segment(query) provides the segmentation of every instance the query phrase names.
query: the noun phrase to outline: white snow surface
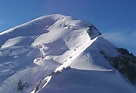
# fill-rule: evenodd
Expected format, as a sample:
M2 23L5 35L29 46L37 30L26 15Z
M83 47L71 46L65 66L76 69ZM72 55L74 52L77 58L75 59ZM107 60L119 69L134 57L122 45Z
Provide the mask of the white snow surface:
M88 22L78 20L71 17L58 14L53 15L43 16L31 21L26 23L10 29L1 33L0 34L0 93L136 93L136 88L128 82L121 76L119 72L115 70L100 52L101 51L112 57L119 55L114 45L107 41L102 37L97 29L94 28L89 30L89 26L93 26ZM22 84L27 83L28 87L25 86L21 91L18 91L18 83L21 79ZM35 90L37 86L37 91ZM89 33L94 32L91 34Z

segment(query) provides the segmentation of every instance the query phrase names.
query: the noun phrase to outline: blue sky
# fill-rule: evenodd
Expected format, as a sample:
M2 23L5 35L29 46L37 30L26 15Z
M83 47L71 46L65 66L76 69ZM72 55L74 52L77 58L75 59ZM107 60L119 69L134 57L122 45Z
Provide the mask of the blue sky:
M10 28L26 22L36 18L40 16L52 14L58 14L69 15L75 17L75 18L84 20L89 21L98 28L100 32L104 35L104 37L113 43L117 46L126 48L135 54L136 54L136 5L136 0L0 0L0 31L2 31L6 30Z

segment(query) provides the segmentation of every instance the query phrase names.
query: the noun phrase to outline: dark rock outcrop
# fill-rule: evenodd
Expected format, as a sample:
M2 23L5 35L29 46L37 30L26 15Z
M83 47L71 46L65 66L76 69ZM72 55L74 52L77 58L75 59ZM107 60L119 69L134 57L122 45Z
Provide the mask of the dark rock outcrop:
M115 57L110 57L106 55L107 54L102 51L100 51L101 55L102 53L106 59L110 61L111 65L116 69L124 76L130 81L128 82L130 82L135 85L136 85L136 56L135 56L131 53L129 53L127 49L119 48L117 48L117 51L121 54L119 56Z

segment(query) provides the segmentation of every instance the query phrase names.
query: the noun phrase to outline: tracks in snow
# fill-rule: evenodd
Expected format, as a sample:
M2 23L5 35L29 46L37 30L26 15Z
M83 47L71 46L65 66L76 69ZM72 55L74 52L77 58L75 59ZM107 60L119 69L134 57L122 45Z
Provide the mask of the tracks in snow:
M89 40L85 43L83 43L85 44L79 47L76 47L74 50L66 60L65 58L65 62L57 68L56 69L56 70L47 76L42 80L40 80L40 81L32 92L29 93L37 93L41 91L42 89L42 88L46 87L46 86L50 81L53 75L54 75L64 72L62 71L68 68L70 68L70 65L74 59L75 59L87 48L95 41L98 37L94 38L93 40Z

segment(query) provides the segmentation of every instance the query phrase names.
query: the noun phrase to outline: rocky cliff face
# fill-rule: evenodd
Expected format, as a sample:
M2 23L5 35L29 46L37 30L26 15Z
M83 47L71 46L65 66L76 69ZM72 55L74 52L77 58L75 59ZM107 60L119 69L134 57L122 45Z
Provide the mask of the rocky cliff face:
M135 85L136 85L136 55L135 57L132 53L128 53L130 52L126 49L121 48L117 48L116 47L117 51L121 54L115 57L111 57L107 55L107 54L102 51L99 53L102 53L106 59L110 62L112 66L120 72L126 80L127 80L131 83Z
M124 76L133 84L136 85L136 56L135 56L131 53L130 53L125 49L121 48L117 48L117 49L121 55L120 55L116 57L111 58L111 63L114 68L115 68Z

